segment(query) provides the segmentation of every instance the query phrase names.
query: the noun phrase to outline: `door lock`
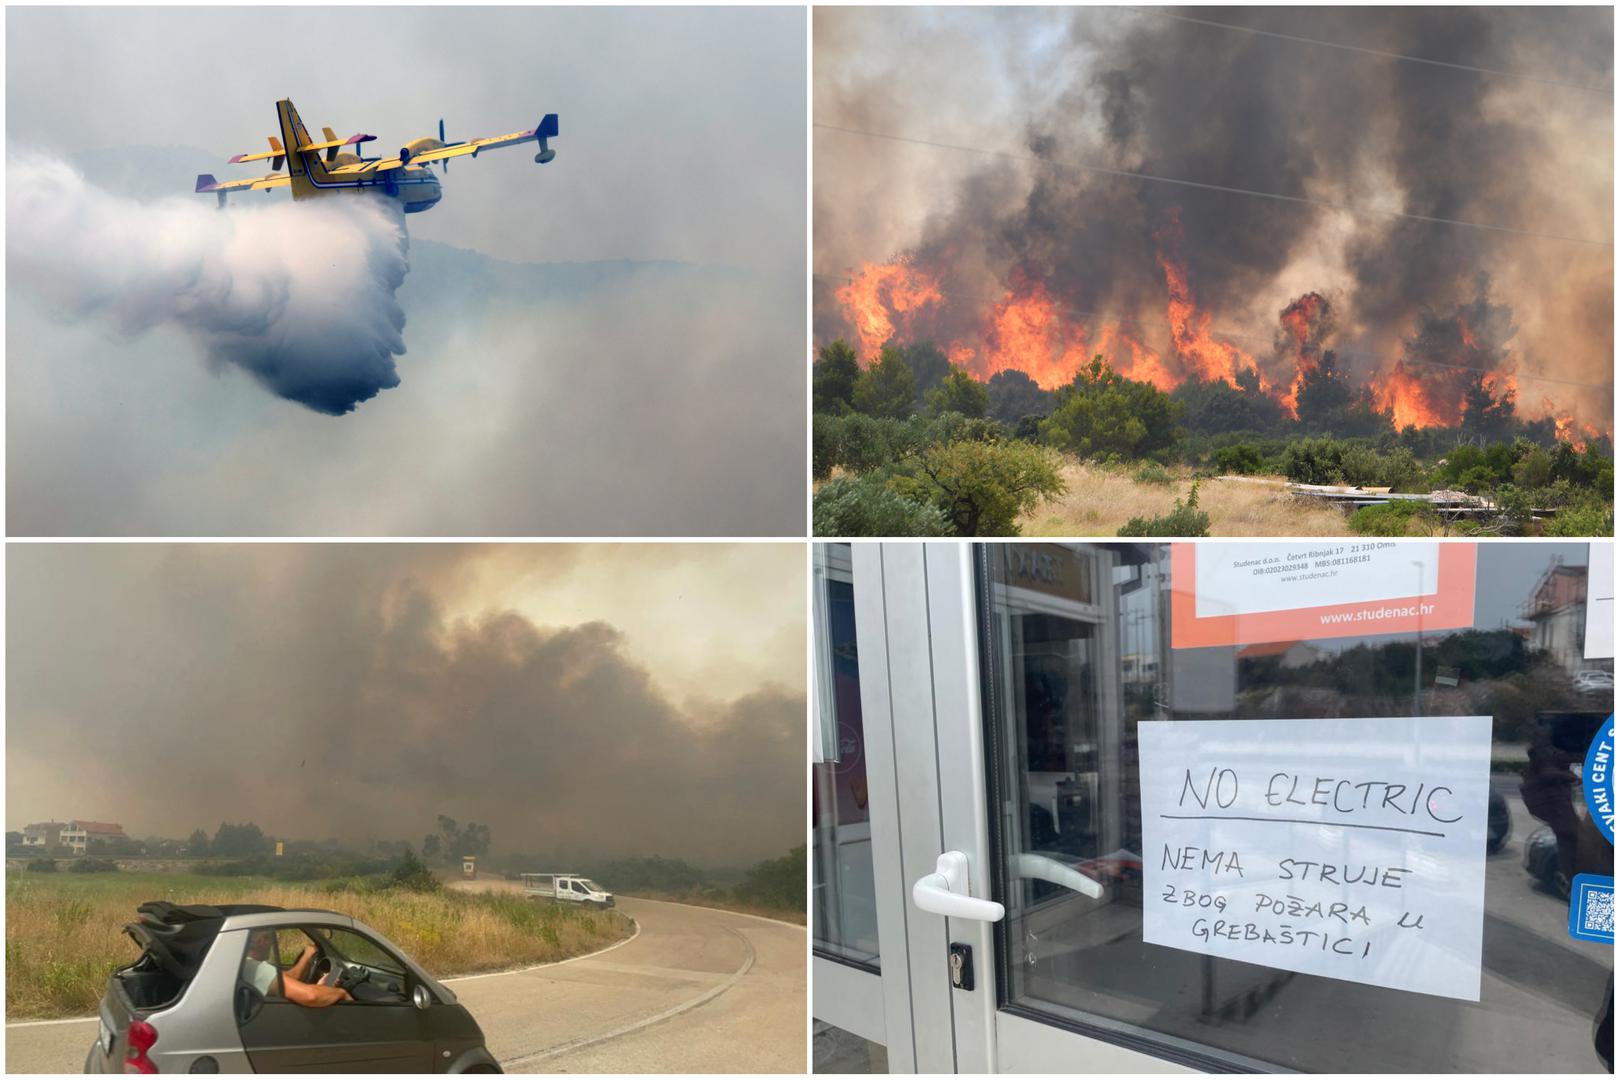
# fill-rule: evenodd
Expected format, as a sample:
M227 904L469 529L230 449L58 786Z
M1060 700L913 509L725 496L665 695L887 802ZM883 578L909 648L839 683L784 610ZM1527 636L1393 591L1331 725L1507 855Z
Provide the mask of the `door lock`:
M974 977L972 959L972 949L970 945L959 943L952 943L949 947L949 958L950 978L953 988L969 991L974 990Z

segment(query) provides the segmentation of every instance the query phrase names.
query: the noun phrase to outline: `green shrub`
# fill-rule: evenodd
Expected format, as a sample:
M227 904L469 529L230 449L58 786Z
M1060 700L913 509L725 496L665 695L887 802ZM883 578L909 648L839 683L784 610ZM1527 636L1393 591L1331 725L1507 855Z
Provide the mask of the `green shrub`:
M878 359L853 381L852 399L855 410L872 417L902 419L912 414L915 408L916 382L915 376L899 350L892 346L883 346Z
M1510 535L1523 535L1528 529L1533 519L1534 502L1530 493L1512 484L1506 484L1496 490L1493 497L1501 530Z
M812 390L813 410L818 413L845 414L853 408L853 393L855 384L861 372L857 354L844 340L839 339L820 350L818 358L813 367Z
M1322 485L1342 483L1341 452L1337 441L1329 439L1303 439L1285 448L1282 460L1283 471L1288 480L1295 483Z
M1062 494L1066 489L1055 452L1036 444L993 439L965 439L929 446L902 464L890 482L894 490L916 502L933 506L947 523L949 536L1005 536L1018 534L1017 517L1031 510L1044 498Z
M1133 475L1133 479L1139 483L1162 486L1169 486L1173 481L1173 477L1163 466L1155 462L1150 462L1137 469Z
M989 396L984 384L973 378L964 371L953 366L948 375L926 394L927 411L935 416L947 413L957 413L970 418L983 418L989 410Z
M109 873L118 871L119 867L113 860L87 856L78 858L69 863L68 872L77 873Z
M1185 503L1178 499L1169 514L1152 518L1132 517L1116 534L1123 537L1163 537L1167 536L1200 537L1209 535L1210 518L1208 514L1198 509L1198 483L1194 482L1191 486Z
M835 466L839 464L840 438L843 429L839 419L818 411L812 418L812 477L817 482L827 479Z
M904 496L889 487L883 476L875 473L856 477L839 477L821 486L813 496L813 531L817 536L941 536L947 533L947 524L942 512L926 502Z
M1215 468L1222 473L1240 475L1255 475L1265 471L1266 459L1259 447L1248 443L1241 443L1216 449L1211 457Z
M407 847L390 870L386 878L386 885L407 891L421 893L438 893L444 888L442 883L417 856L413 850Z
M35 858L28 861L26 868L27 872L36 873L55 873L58 869L56 860L48 858Z
M1111 369L1099 355L1076 373L1071 383L1056 390L1056 407L1039 428L1043 439L1051 445L1087 457L1098 458L1111 453L1130 460L1169 454L1183 434L1178 424L1183 407L1151 384L1128 379Z
M1606 537L1614 535L1614 519L1613 508L1599 503L1588 503L1561 509L1543 524L1542 533L1547 536L1564 537Z
M1358 535L1388 537L1397 537L1411 535L1428 535L1431 528L1439 523L1429 503L1413 499L1398 499L1385 503L1362 507L1351 513L1348 518L1349 528Z
M1283 471L1289 480L1296 483L1323 485L1349 485L1407 490L1424 485L1426 475L1411 451L1401 446L1382 453L1366 441L1326 438L1300 439L1284 448L1282 459Z

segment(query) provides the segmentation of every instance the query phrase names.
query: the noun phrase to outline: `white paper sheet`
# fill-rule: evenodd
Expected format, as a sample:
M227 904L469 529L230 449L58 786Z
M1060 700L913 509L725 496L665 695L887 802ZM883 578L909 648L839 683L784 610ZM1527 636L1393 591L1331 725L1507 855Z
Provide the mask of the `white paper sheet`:
M1589 659L1612 659L1614 655L1614 583L1615 575L1613 542L1608 541L1594 541L1589 546L1585 643L1584 656Z
M1478 716L1347 719L1152 721L1139 724L1144 883L1144 941L1289 970L1466 1000L1479 1001L1491 718Z
M1279 543L1196 544L1197 613L1200 618L1232 614L1244 614L1430 595L1436 591L1439 550L1438 542L1402 542L1314 540Z

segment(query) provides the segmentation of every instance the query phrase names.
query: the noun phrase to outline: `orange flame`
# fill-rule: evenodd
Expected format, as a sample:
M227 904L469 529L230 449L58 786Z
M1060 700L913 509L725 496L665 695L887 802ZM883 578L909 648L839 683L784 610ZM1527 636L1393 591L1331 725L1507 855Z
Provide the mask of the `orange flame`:
M882 346L896 335L896 317L903 323L910 322L905 318L925 305L941 303L938 281L933 277L902 262L885 264L866 263L850 282L835 291L835 295L845 309L857 335L859 356L868 362L877 356Z
M1410 426L1421 428L1443 425L1446 421L1438 405L1431 399L1430 388L1418 377L1412 373L1404 362L1397 360L1381 385L1375 388L1374 397L1380 410L1392 412L1397 430Z
M1215 340L1209 332L1211 317L1208 311L1198 311L1183 266L1171 251L1180 244L1181 230L1179 215L1172 214L1170 220L1154 234L1160 246L1156 258L1165 276L1168 295L1167 306L1172 346L1178 357L1204 380L1221 380L1237 388L1236 374L1241 370L1259 372L1252 356L1229 344ZM1261 389L1269 389L1262 377Z
M1317 292L1304 293L1279 312L1278 360L1292 359L1292 374L1269 380L1252 354L1213 335L1211 312L1198 308L1184 265L1175 255L1181 238L1179 221L1173 218L1155 233L1157 262L1165 278L1170 350L1163 354L1141 342L1128 324L1084 321L1041 280L1016 273L1001 298L980 311L976 328L951 339L945 351L950 362L983 381L1006 369L1023 372L1046 390L1067 384L1078 370L1099 354L1120 375L1170 392L1192 376L1239 386L1238 377L1252 372L1260 388L1297 419L1298 397L1305 377L1321 363L1323 340L1330 332L1328 302ZM1499 349L1480 339L1459 313L1455 321L1456 337L1440 359L1459 366L1418 367L1397 358L1368 379L1376 407L1391 414L1398 429L1455 426L1462 418L1467 379L1457 377L1463 368L1481 368L1503 360ZM945 304L939 278L904 259L889 263L865 263L835 295L854 334L863 363L873 360L887 341L916 333L920 314L929 317ZM1559 438L1579 447L1604 435L1600 428L1560 413L1551 401L1543 399L1538 414L1552 419ZM1498 399L1518 394L1518 378L1510 366L1483 373L1483 384Z
M1077 370L1097 355L1102 355L1116 371L1128 378L1149 382L1167 392L1180 383L1157 355L1116 324L1103 324L1090 334L1084 324L1065 322L1059 305L1039 281L1008 292L987 313L980 349L958 340L946 349L949 360L985 381L1002 370L1017 370L1026 374L1045 390L1068 384Z
M1305 376L1318 365L1310 343L1314 325L1320 317L1327 301L1319 294L1312 292L1303 295L1288 305L1280 314L1279 318L1295 358L1295 375L1278 399L1290 417L1298 419L1297 401Z
M1577 420L1572 413L1554 414L1554 406L1550 399L1543 398L1543 408L1553 419L1557 441L1568 443L1578 452L1585 452L1589 443L1602 437L1604 433L1600 427L1591 423Z

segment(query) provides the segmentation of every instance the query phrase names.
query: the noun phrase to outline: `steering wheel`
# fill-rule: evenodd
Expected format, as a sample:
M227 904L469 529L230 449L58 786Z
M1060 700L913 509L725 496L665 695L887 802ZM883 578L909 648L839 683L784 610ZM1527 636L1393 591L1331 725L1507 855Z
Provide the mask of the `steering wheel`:
M323 981L330 972L332 967L332 961L326 954L320 954L313 961L310 973L310 981L318 983Z
M367 969L354 964L343 968L339 973L334 985L338 988L352 993L355 987L369 980L371 972Z

